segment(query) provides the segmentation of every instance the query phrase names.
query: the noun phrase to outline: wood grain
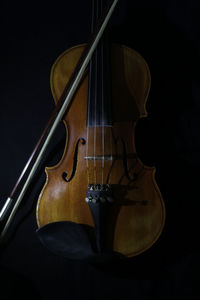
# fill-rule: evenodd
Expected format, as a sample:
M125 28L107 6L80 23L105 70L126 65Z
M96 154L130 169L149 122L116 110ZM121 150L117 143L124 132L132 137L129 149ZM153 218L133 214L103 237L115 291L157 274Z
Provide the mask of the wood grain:
M129 257L136 255L151 247L161 234L165 220L165 208L162 196L155 180L155 168L146 167L137 156L135 144L134 131L138 119L147 115L146 102L150 87L150 73L147 65L143 58L135 51L124 46L112 45L112 99L114 109L113 113L114 123L113 127L105 127L102 131L101 127L88 129L86 125L87 115L88 76L85 77L73 99L64 120L66 127L66 144L62 159L56 166L46 168L47 180L38 200L37 209L37 222L39 227L49 223L64 220L72 221L81 224L86 224L93 227L93 220L88 205L84 200L86 196L86 191L89 183L107 183L111 184L115 201L110 214L107 236L108 248ZM61 95L68 80L84 48L84 44L70 49L61 54L52 67L51 78L51 87L54 99L56 104ZM69 184L62 179L62 173L67 171L70 176L73 166L73 156L75 147L79 138L85 138L86 144L79 144L76 174ZM103 165L101 160L95 162L84 159L88 156L114 156L113 161L105 160ZM126 176L123 159L124 151L123 145L125 145L127 156L127 166L130 179Z

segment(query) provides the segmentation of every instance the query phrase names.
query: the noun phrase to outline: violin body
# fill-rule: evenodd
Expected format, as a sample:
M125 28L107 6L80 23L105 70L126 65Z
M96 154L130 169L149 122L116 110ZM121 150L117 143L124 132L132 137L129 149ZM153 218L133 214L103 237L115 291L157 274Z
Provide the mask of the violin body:
M112 88L113 116L113 127L90 127L89 132L86 122L88 94L88 72L84 77L67 111L63 121L66 127L66 144L62 158L57 165L45 169L47 178L37 204L37 219L38 227L54 222L67 221L87 225L94 229L95 225L89 205L85 200L88 187L102 185L112 187L112 201L106 221L106 248L110 250L121 254L127 257L131 257L141 253L151 247L160 236L165 222L165 209L163 200L155 179L155 168L145 166L137 156L135 144L134 130L138 119L147 115L145 106L150 87L150 73L147 65L143 58L135 51L124 46L112 45L111 54ZM52 92L56 105L84 48L84 45L79 45L68 50L59 56L52 68L50 81ZM102 154L102 139L104 147ZM102 155L105 160L102 165ZM94 160L94 148L96 160ZM112 159L108 159L112 155Z

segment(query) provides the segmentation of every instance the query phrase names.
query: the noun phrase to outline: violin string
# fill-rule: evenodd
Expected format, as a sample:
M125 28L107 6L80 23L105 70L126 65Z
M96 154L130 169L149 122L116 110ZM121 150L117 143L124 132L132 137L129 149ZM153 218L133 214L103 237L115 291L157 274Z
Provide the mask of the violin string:
M111 125L109 129L111 130L109 130L110 132L110 165L111 163L110 167L111 169L113 161L112 146L112 131L113 127Z
M89 148L90 142L89 144L90 130L90 120L91 102L91 86L89 86L88 93L88 99L87 116L87 135L86 140L87 138L86 149L86 158L90 157L89 156ZM92 80L92 76L93 62L93 56L90 61L89 72L89 79L88 84L91 84ZM91 32L93 32L94 26L94 1L92 1L92 10L91 27ZM89 165L89 161L90 160L86 159L87 172L88 178L88 186L90 183L90 176Z
M101 131L102 137L102 185L104 182L104 142L105 144L104 136L105 132L104 131L104 43L102 38L101 43L101 76L101 98L102 106L101 121L102 133ZM103 8L102 1L102 0L101 1L101 12Z
M95 185L97 183L96 178L96 131L97 113L97 82L98 79L97 74L98 76L97 72L98 64L97 65L98 61L98 46L95 51L95 120L94 125L95 123L94 128L94 181ZM98 8L98 4L97 2L96 9L96 18L98 18L99 11Z
M110 169L112 168L113 160L113 151L112 147L113 148L112 144L113 138L113 125L111 124L110 128L109 126L110 136L110 162L111 166L110 164ZM111 47L109 43L109 46L107 48L107 55L109 62L108 67L109 65L108 69L109 68L108 72L109 76L109 81L111 81L112 72L111 61ZM109 104L110 103L111 103L109 109L110 107L110 114L112 117L112 87L111 82L109 82L111 86L110 85L111 92L109 93L109 97L111 97Z

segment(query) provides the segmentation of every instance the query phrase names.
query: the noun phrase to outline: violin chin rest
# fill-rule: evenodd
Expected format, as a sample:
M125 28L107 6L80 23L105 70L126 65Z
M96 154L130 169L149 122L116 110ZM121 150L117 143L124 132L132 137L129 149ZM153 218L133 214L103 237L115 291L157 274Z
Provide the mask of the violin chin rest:
M69 259L85 261L91 263L101 263L115 260L115 259L119 258L119 254L112 252L104 252L98 253L95 249L95 238L92 237L93 233L93 228L87 225L78 224L70 221L61 221L47 224L43 226L36 230L36 234L43 245L49 250L55 254Z

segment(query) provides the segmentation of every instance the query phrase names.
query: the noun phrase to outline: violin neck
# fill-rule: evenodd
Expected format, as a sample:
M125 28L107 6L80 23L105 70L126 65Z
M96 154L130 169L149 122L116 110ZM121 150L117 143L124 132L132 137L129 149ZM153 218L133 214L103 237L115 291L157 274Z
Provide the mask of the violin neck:
M88 101L87 126L112 126L112 118L111 83L111 75L110 52L110 47L109 42L108 31L106 30L102 38L91 59L89 69L89 78ZM102 12L104 5L105 0L99 0L97 1L93 1L92 18L92 30Z

